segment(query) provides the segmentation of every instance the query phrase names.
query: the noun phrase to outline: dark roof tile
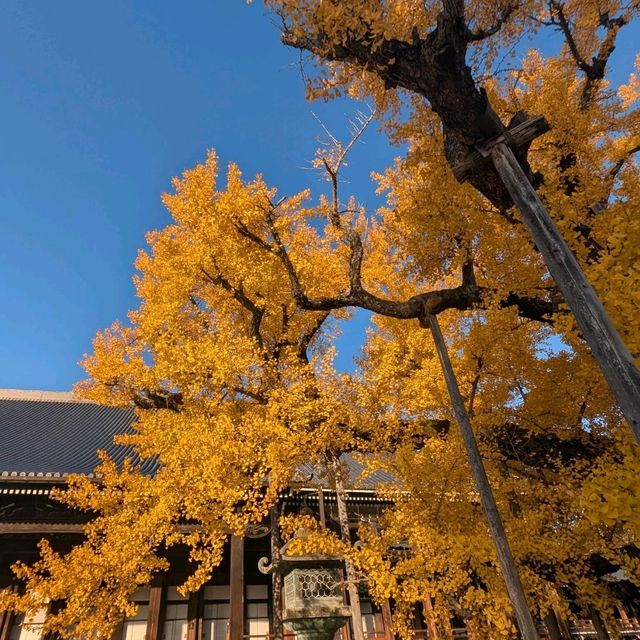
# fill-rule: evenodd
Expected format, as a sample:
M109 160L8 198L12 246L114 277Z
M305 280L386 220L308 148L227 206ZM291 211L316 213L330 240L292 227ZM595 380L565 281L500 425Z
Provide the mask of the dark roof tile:
M91 474L98 463L97 449L103 449L118 463L132 454L131 448L113 444L113 436L132 432L133 411L126 409L100 406L94 403L54 400L13 399L0 397L0 478L5 475L23 477L46 476L54 478L72 473ZM150 471L153 467L153 461L144 461L143 470Z

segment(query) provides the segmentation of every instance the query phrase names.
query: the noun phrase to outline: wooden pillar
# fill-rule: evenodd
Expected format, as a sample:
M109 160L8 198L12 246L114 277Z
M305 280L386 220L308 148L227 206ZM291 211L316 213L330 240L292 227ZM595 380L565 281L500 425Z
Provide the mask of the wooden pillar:
M431 598L431 596L427 593L423 603L424 615L426 623L427 623L428 635L429 640L439 640L440 637L438 632L435 615Z
M10 611L5 611L0 614L0 640L9 640L10 631L14 621L15 617L14 613Z
M554 610L550 608L544 618L544 622L546 626L549 633L550 640L571 640L571 637L566 637L561 626Z
M115 627L111 636L111 640L120 640L122 639L124 624L124 620L121 620Z
M384 627L384 636L385 640L393 640L394 636L393 629L393 622L390 601L389 599L385 599L382 604L381 608Z
M189 593L188 608L188 617L187 640L202 640L203 620L204 594L204 589L202 588L195 592Z
M615 605L619 613L621 622L623 626L628 627L631 625L626 609L622 602L616 601Z
M149 598L149 604L146 635L144 640L161 640L162 636L162 629L164 622L164 598L165 590L162 585L160 580L156 580L150 587Z
M326 516L324 496L324 490L319 487L318 492L319 515L321 527L326 528Z
M282 593L283 577L280 571L272 571L272 616L271 633L274 640L282 640L284 633L282 602ZM273 506L270 511L270 524L271 534L270 538L271 550L271 560L273 565L277 566L280 560L280 551L282 544L279 528L279 511L277 506Z
M454 635L453 632L453 627L452 629L450 614L447 612L442 614L440 620L444 638L448 640L453 640Z
M347 580L347 589L352 617L352 628L354 640L364 640L364 634L362 617L356 572L354 567L350 561L346 559L345 564L345 568ZM339 459L337 457L332 460L332 464L336 488L336 500L341 532L341 539L351 546L351 533L349 528L347 504L346 503L346 492Z
M589 608L589 614L593 623L596 634L598 640L610 640L610 637L607 631L601 616L598 610L595 607L591 606Z
M0 611L0 640L9 640L10 632L15 619L15 614L11 611ZM7 589L15 593L18 591L18 586L14 584Z
M436 316L428 314L426 318L426 324L431 330L451 401L454 414L458 423L476 488L480 496L482 506L499 562L508 594L516 617L518 628L524 640L539 640L539 635L529 608L514 558L511 551L504 527L476 440L465 405L461 396L456 377L448 355L447 347Z
M244 633L244 538L232 535L230 545L230 627L230 640L242 640Z

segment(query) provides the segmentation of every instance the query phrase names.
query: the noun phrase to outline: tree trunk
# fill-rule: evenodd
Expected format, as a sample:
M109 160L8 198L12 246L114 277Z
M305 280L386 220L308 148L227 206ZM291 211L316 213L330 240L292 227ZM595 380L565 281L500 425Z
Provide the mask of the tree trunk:
M347 581L347 588L352 615L352 623L354 640L364 640L361 609L355 570L350 561L346 560L345 565ZM351 536L349 528L345 489L339 460L337 457L332 460L332 464L335 478L336 488L336 498L341 535L342 539L349 544L351 544Z
M574 315L581 331L608 383L638 443L640 444L640 372L633 358L613 324L597 295L586 278L572 252L566 243L522 169L510 148L505 143L499 143L492 147L491 154L496 169L521 213L523 219L550 272Z
M272 634L273 640L282 640L284 632L282 614L282 574L278 571L272 571ZM279 527L278 508L275 506L270 509L270 521L271 533L270 537L271 549L271 562L276 567L280 560L280 550L282 543L280 536Z
M524 592L504 528L477 444L448 354L446 345L436 317L430 314L427 317L441 364L455 415L458 422L472 472L495 547L507 589L515 614L519 630L524 640L539 640L539 635L527 604Z

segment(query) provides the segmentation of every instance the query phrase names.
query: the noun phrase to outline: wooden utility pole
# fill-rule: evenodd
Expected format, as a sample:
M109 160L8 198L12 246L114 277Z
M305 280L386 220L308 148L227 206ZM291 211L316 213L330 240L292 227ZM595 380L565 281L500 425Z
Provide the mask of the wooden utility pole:
M525 595L505 531L476 441L448 354L447 348L436 316L428 314L427 321L432 333L456 419L459 425L471 469L489 528L496 550L509 597L513 607L518 627L523 640L539 640L539 635L527 604Z
M524 146L549 129L549 125L541 115L527 120L485 144L480 145L453 169L455 177L462 183L467 179L472 168L487 158L491 159L503 183L520 212L536 246L540 252L549 271L571 310L581 331L608 383L639 445L640 443L640 370L609 317L601 302L516 158L512 150Z

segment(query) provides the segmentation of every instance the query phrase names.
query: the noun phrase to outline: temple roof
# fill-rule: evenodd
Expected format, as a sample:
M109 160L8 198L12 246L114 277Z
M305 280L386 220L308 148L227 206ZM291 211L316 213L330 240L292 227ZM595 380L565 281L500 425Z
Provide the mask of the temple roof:
M55 392L0 389L0 482L13 480L60 481L72 473L91 475L99 461L96 451L102 449L115 461L119 463L132 454L132 448L113 444L114 435L133 433L134 412L130 409L108 407L77 399L69 392ZM362 489L372 489L379 485L393 482L392 476L380 470L361 478L363 467L348 454L342 458L349 470L350 486ZM311 465L303 465L299 470L299 485L327 486L327 481ZM142 472L152 473L156 465L155 460L145 460L142 464Z
M75 400L70 393L10 390L0 390L0 479L12 477L60 478L72 473L91 475L99 461L97 454L98 449L105 450L117 463L132 455L131 448L113 444L113 437L118 434L132 433L133 412L128 409L101 406L94 403ZM154 465L153 461L144 461L143 471L151 471Z

